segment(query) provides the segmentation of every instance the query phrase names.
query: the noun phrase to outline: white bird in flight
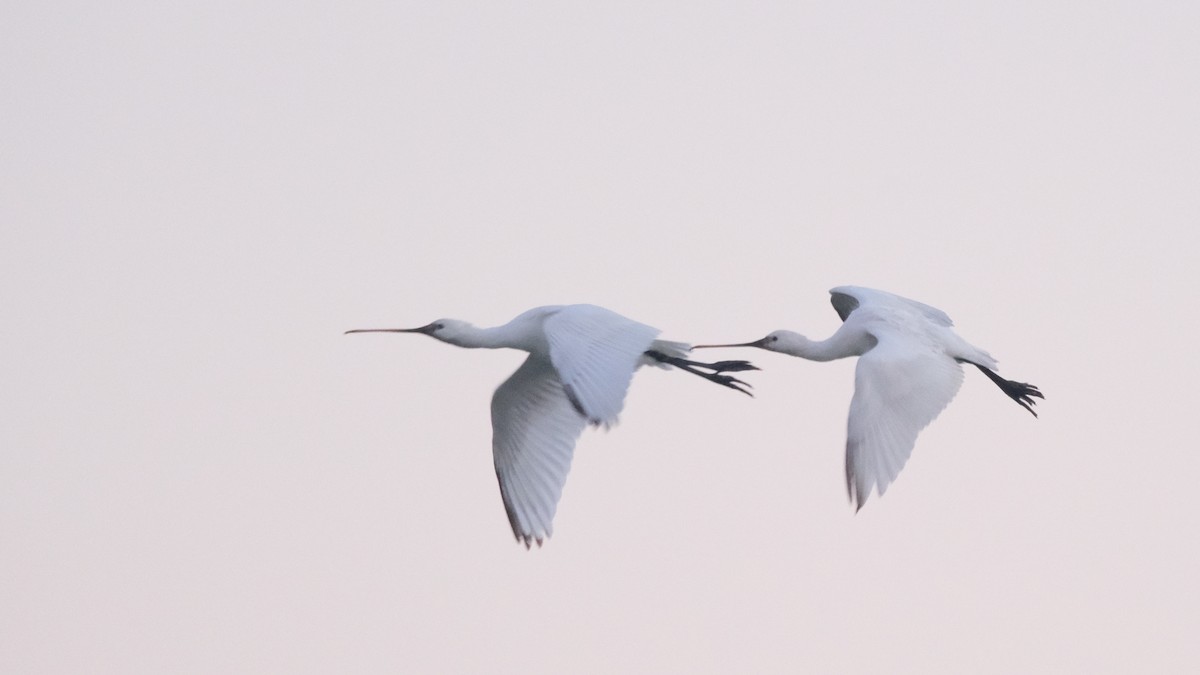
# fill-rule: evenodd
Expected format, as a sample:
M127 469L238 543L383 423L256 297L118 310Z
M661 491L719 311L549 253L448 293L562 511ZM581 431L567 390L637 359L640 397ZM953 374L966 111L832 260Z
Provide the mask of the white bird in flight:
M994 372L998 362L985 351L968 343L954 332L949 316L934 307L883 291L851 286L831 288L831 303L844 323L827 340L815 341L788 330L778 330L755 342L721 345L698 345L694 348L731 347L756 347L816 361L826 361L858 355L854 392L849 411L845 465L847 490L856 510L861 509L874 487L881 497L908 460L919 432L937 417L957 393L963 378L960 362L973 364L1012 399L1033 414L1034 398L1045 398L1036 386L1004 379Z
M616 423L634 372L642 365L672 366L749 395L747 384L723 373L758 369L747 361L725 361L709 364L686 360L690 345L656 339L659 330L595 305L542 306L522 313L505 325L482 329L460 320L444 319L413 329L356 329L346 333L376 332L419 333L462 348L510 348L529 352L528 358L494 393L491 404L494 464L504 505L515 536L529 548L534 541L540 546L552 534L552 522L570 465L576 440L587 424L608 427Z

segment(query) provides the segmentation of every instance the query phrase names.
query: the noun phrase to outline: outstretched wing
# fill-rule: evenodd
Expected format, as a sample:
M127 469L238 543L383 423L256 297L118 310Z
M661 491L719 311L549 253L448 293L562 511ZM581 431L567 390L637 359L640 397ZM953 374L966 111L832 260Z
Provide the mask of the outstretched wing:
M561 379L567 396L578 412L594 425L615 423L622 408L627 389L645 351L650 348L659 330L629 319L604 308L588 305L571 305L546 318L544 328L550 350L550 358Z
M963 378L958 362L919 337L901 331L875 331L878 344L859 358L856 369L855 390L850 406L845 464L847 487L852 502L859 510L875 487L881 496L902 469L910 456L919 432L936 418L957 393Z
M494 463L503 503L515 536L528 547L535 541L539 544L552 533L552 522L570 466L576 441L586 424L567 398L554 367L544 359L531 355L514 374L497 388L491 403Z
M954 324L945 312L929 305L884 291L854 286L840 286L830 290L832 306L844 322L852 312L860 307L877 307L916 313L938 325L949 327Z

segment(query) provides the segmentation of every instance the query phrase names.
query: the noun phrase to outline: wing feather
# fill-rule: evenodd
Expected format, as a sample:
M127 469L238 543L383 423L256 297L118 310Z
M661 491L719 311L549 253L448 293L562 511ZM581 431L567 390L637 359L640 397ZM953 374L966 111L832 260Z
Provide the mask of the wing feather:
M922 316L935 324L948 327L954 326L951 318L941 310L926 304L884 291L856 286L840 286L830 290L832 304L842 320L845 321L852 311L861 307L883 307L893 309L903 307Z
M859 306L859 302L854 296L847 293L841 292L837 289L831 290L831 303L842 321L845 322L851 313Z
M622 408L627 389L645 351L651 347L659 330L629 319L606 309L589 305L571 305L545 319L544 328L550 348L551 360L570 396L571 400L590 423L609 425L615 423Z
M587 422L574 408L565 393L555 368L545 359L531 355L495 392L491 404L494 462L502 499L516 538L528 546L535 542L540 543L552 534L552 522L570 466L576 441Z
M937 417L953 398L961 385L963 374L958 363L926 341L902 332L879 331L875 334L878 344L860 357L856 368L855 389L849 412L846 454L846 471L847 489L856 508L861 508L874 488L881 496L900 472L910 456L919 432Z

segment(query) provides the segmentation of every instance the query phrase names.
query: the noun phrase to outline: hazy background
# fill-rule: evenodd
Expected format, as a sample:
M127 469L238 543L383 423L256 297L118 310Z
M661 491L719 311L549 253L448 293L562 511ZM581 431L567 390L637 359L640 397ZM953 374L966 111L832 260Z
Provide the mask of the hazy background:
M1185 671L1200 657L1197 416L1200 171L1200 6L1193 2L1005 3L567 3L7 2L0 11L0 406L0 671L9 673L1116 672ZM420 325L445 315L494 326L537 304L593 302L661 328L669 340L746 341L785 327L823 338L839 325L826 289L845 283L882 287L946 309L964 336L999 357L1004 375L1039 385L1047 396L1036 421L976 373L929 430L893 489L854 516L845 496L842 453L854 362L816 364L761 352L754 401L682 374L647 371L635 378L619 428L582 437L549 544L530 553L513 541L493 475L487 402L522 354L456 349L419 336L342 336L346 328Z

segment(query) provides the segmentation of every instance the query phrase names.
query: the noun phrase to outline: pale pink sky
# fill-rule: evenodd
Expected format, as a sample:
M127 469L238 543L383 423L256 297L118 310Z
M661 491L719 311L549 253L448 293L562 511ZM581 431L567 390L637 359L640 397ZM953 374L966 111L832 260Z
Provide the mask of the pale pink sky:
M9 3L0 10L0 336L0 673L1183 672L1200 658L1197 479L1197 215L1200 211L1200 4L1179 2L1005 3L521 3ZM781 327L823 338L838 326L826 289L843 283L881 287L944 308L966 338L994 353L1005 376L1038 384L1047 395L1036 421L975 372L919 444L894 487L854 516L841 477L853 361L819 364L761 353L753 401L676 372L640 372L618 428L582 437L548 545L530 553L512 541L491 468L488 400L522 354L456 349L419 336L342 336L345 328L418 325L445 315L495 325L534 305L591 301L663 329L665 338L698 342L749 340Z

